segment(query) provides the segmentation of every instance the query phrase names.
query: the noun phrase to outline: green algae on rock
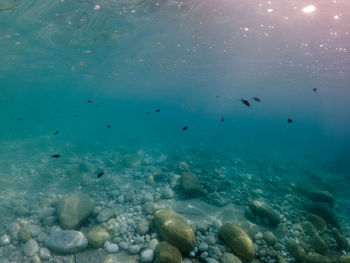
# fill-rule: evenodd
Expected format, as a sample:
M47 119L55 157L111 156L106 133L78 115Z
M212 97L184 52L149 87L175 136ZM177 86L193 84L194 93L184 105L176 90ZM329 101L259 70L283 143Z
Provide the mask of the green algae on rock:
M274 226L278 225L280 223L281 217L279 212L267 204L262 201L258 200L253 200L249 202L249 207L254 214L268 219L270 224Z
M199 197L202 193L200 180L198 178L194 173L192 173L187 164L188 163L182 162L180 165L180 169L182 170L181 175L181 187L184 194L191 197Z
M182 261L182 257L180 251L174 246L165 241L163 241L158 244L156 248L156 256L155 263L181 263Z
M65 229L78 229L89 217L92 213L94 206L94 200L86 194L77 194L61 199L57 203L57 213L61 226Z
M230 223L224 223L221 227L219 232L224 241L230 246L232 250L240 256L244 258L244 259L251 260L253 259L255 254L253 244L251 240L244 230L242 229L238 226L234 224Z
M331 262L329 258L325 256L312 252L309 252L306 257L307 263L329 263Z
M306 253L304 249L300 244L293 240L289 240L287 243L287 249L292 256L298 261L302 262L306 262Z
M95 226L88 232L87 236L88 244L92 246L93 247L97 248L101 247L104 243L109 237L109 235L107 231L102 227L98 225L96 226Z
M167 242L176 247L183 252L188 252L194 249L196 242L195 236L193 231L186 220L181 216L175 212L171 210L165 209L161 209L156 212L154 216L154 223L156 227L161 235Z

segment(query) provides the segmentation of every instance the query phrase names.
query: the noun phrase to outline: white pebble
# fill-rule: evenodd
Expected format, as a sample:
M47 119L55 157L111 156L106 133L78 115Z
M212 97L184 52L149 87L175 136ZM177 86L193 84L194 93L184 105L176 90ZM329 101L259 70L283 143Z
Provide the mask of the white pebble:
M147 249L143 251L142 251L141 255L141 259L140 257L142 263L145 263L152 262L154 257L154 251L151 249Z

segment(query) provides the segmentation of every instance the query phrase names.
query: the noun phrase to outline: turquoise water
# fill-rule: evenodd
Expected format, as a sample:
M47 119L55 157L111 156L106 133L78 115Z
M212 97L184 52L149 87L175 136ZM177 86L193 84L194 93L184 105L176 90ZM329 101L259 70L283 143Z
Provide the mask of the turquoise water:
M321 191L334 200L330 210L339 223L341 235L350 237L349 211L350 151L349 62L350 4L345 1L321 1L313 3L301 0L277 2L271 1L212 0L198 1L86 1L72 0L50 1L4 1L0 2L0 198L1 202L0 231L2 238L0 249L0 262L72 262L87 262L86 254L91 252L96 262L144 262L141 255L149 245L149 237L161 241L166 238L157 227L151 228L147 235L136 234L135 229L139 217L145 217L152 226L153 214L144 211L144 196L150 194L158 208L170 208L186 218L194 230L197 241L193 254L181 251L184 262L224 262L224 251L244 258L220 238L218 227L226 221L242 224L249 222L257 227L252 234L245 228L255 245L255 262L294 262L295 257L287 247L290 240L308 244L310 236L293 233L309 216L308 206L321 200L310 197L313 193ZM32 255L25 252L26 241L9 231L11 222L23 227L37 225L46 236L63 226L57 206L58 200L78 193L86 193L95 201L95 209L87 222L75 228L86 236L92 227L101 223L96 219L101 209L108 207L120 211L113 216L120 226L125 218L132 218L128 231L117 234L111 230L114 221L103 222L109 234L108 242L120 245L117 253L109 253L105 243L101 258L95 254L97 249L89 246L81 252L61 254L50 247L50 257L42 256L39 250ZM244 214L251 200L263 201L278 211L283 219L277 228ZM327 253L321 253L335 262L348 253L349 246L336 246L331 226L320 234L329 247ZM255 236L268 230L275 234L282 247L278 254L266 257L260 251L267 245ZM189 196L181 182L186 170L181 168L180 162L186 162L201 190L198 196ZM204 257L198 248L209 232L216 236L216 242L208 245L221 248L222 255ZM184 206L197 207L212 227L202 235L198 233L199 223L192 213L179 209L179 202ZM45 223L39 216L46 208L56 208L50 223ZM134 253L122 248L121 241L140 246L140 251ZM48 247L43 239L32 233L31 238L42 248ZM237 217L220 217L224 210L237 211ZM315 10L308 13L303 8L314 4ZM159 173L163 174L162 180L150 183ZM173 196L167 199L164 191L170 188ZM315 247L304 246L306 252L315 252ZM140 236L146 239L138 245L135 240ZM249 100L250 108L243 104L241 98ZM127 199L130 192L135 195L135 199ZM317 214L327 220L323 210Z

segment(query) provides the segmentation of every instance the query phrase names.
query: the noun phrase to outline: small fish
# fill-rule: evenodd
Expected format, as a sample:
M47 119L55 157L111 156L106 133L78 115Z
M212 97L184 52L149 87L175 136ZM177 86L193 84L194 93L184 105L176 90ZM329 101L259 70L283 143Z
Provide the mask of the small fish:
M17 118L18 121L23 121L23 118Z
M96 105L96 107L100 107L100 105Z
M99 178L103 176L104 174L104 172L99 172L97 176L97 178Z
M290 118L288 118L287 122L290 123L292 123L294 121Z
M221 117L221 122L224 122L224 117Z
M57 135L59 132L57 129L54 134L55 135Z
M155 113L156 111L157 113L160 112L160 109L156 109Z
M86 102L91 103L95 102L94 101L90 99Z
M16 10L19 5L20 4L16 4L16 5L11 6L7 8L1 9L0 8L0 12L9 11Z
M313 92L317 92L319 90L317 88L313 88Z
M217 100L219 97L219 95L216 95Z
M150 115L152 113L148 112L147 111L146 115Z
M183 130L187 130L188 128L188 126L185 126L181 129Z
M50 156L53 158L60 158L62 156L58 154L55 154Z
M57 109L56 112L59 113L60 111L60 109Z
M248 107L250 107L250 103L245 99L241 98L240 101L245 105Z
M253 97L254 100L258 102L261 102L261 99L257 97Z
M111 128L111 125L107 124L106 126L107 128Z

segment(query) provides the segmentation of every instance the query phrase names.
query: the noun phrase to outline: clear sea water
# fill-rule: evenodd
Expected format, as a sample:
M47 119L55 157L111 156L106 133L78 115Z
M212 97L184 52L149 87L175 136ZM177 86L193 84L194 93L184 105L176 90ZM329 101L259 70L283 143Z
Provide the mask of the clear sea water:
M128 154L135 154L143 163L130 172L128 184L135 182L146 173L167 168L170 174L182 160L190 163L200 179L207 184L216 180L215 168L230 171L253 173L259 179L277 178L282 185L295 184L312 184L315 188L332 192L336 201L336 212L348 232L350 165L350 2L346 0L328 1L285 0L281 1L253 0L204 0L200 1L154 0L65 0L29 1L1 0L0 5L0 228L3 233L11 221L35 220L35 212L44 198L87 191L94 196L107 195L120 171L126 175L121 159ZM87 163L89 183L83 182L81 178L69 175L68 168L82 162ZM308 13L303 8L314 4L315 10ZM102 170L106 173L97 181L96 174ZM249 100L250 108L243 104L241 98ZM235 173L225 172L228 181ZM7 250L3 247L1 255L7 257ZM258 97L262 102L255 101L252 97ZM20 252L22 246L14 244ZM61 158L51 158L58 153ZM242 161L243 165L237 165L237 160Z

